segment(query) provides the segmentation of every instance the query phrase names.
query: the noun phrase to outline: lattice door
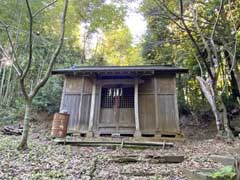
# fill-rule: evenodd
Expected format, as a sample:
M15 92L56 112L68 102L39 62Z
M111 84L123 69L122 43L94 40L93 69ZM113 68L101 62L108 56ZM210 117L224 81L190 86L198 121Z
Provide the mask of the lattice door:
M115 108L113 107L122 108L134 108L134 89L131 87L121 88L117 88L111 87L113 88L103 88L102 91L102 95L101 108Z

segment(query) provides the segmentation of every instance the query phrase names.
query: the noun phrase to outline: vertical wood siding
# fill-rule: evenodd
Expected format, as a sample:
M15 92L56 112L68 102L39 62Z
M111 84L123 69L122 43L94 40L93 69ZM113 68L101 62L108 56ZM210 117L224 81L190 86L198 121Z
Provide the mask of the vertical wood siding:
M68 130L72 131L76 131L77 130L78 122L78 118L79 106L81 99L81 98L80 94L73 94L75 95L68 94L64 94L63 99L63 103L62 110L68 110L66 111L70 114L70 118L68 126Z
M171 133L179 132L178 116L176 95L175 75L158 75L156 78L156 82L154 82L154 77L150 78L143 78L144 83L139 85L139 109L140 127L142 134L151 134L168 132Z
M119 110L119 126L121 127L125 126L123 127L130 127L135 128L134 115L134 109L132 108L122 108L120 109Z
M153 93L151 94L139 94L139 115L140 125L140 129L143 134L154 134L156 130L155 113L154 95Z
M176 92L176 86L175 75L157 75L156 80L152 77L142 78L139 85L139 113L140 129L143 134L151 134L168 132L171 133L179 132L179 125ZM68 132L86 132L88 128L90 113L92 86L92 80L88 77L80 77L66 76L63 91L60 111L67 110L70 114L70 118ZM116 122L114 116L113 109L101 108L101 81L98 81L96 88L96 95L93 126L94 132L113 133L117 131L121 133L133 133L135 129L134 112L134 108L124 108L119 110L119 117Z
M154 82L152 77L147 77L149 78L142 78L143 82L139 84L139 113L140 129L143 135L144 134L155 134L156 127L155 118L155 113L154 94Z
M68 128L68 132L80 132L87 131L90 112L91 95L92 83L90 79L86 77L80 77L66 76L65 79L65 84L63 89L62 104L60 110L60 111L67 110L70 115L70 119Z
M159 123L159 127L157 127L160 132L178 132L178 124L176 116L175 103L175 99L174 95L158 95L158 99L157 99L159 103L158 111L158 115L159 119L158 118Z
M177 103L176 94L176 80L174 75L159 75L157 78L157 96L156 100L158 101L158 107L156 108L157 112L158 121L157 126L158 131L163 132L172 133L179 132L179 127L178 112L176 104Z

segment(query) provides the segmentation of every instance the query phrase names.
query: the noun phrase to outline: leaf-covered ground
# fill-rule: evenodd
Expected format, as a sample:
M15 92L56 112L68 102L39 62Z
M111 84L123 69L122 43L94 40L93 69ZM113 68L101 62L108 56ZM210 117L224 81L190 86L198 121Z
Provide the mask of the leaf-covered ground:
M94 148L92 147L81 147L65 145L57 145L50 140L47 133L36 128L33 129L29 143L30 150L21 152L17 151L16 148L20 138L19 136L10 136L0 135L0 179L70 179L68 180L81 179L86 180L88 179L111 180L146 179L186 180L183 173L184 169L193 169L201 167L207 168L210 167L221 167L221 165L213 162L208 158L212 154L235 154L240 152L239 146L240 144L237 140L232 146L225 143L214 139L196 140L188 140L184 142L175 143L174 147L170 149L146 150L120 149L122 148L112 149L101 147ZM148 155L162 155L165 154L182 154L186 157L184 163L174 164L152 164L148 162L134 163L130 163L126 164L122 163L116 163L111 160L111 157L115 155L137 155L141 156Z

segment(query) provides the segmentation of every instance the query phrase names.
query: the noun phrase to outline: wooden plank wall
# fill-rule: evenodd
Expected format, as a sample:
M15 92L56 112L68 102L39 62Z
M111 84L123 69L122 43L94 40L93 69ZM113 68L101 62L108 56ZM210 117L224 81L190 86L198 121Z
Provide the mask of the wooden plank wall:
M142 134L155 134L156 128L155 108L154 97L154 82L152 77L147 77L149 78L142 78L143 82L144 83L139 84L139 113L140 129Z
M92 87L92 82L90 78L81 76L83 77L66 76L64 85L63 90L61 108L60 106L60 111L68 111L69 114L70 112L70 119L68 128L68 132L84 132L88 130L88 124L90 112L91 95Z
M175 75L158 75L154 78L155 77L142 78L143 82L139 86L139 111L140 127L142 134L170 133L174 133L179 132L179 128L178 113L176 95L176 88Z
M161 133L175 133L179 132L179 125L177 104L176 93L176 80L175 75L160 75L156 77L156 97L157 103L156 103L158 107L156 109L157 112L156 115L158 118L157 126L157 130Z
M156 78L152 77L147 77L141 78L144 82L139 84L139 111L140 129L143 134L171 133L179 132L179 125L177 104L176 93L176 86L175 75L158 75ZM88 130L88 126L90 113L91 96L92 88L92 80L88 77L82 77L66 76L64 85L63 89L62 100L61 104L60 111L67 110L70 114L70 120L68 130L68 132L85 132ZM101 127L101 121L103 121L101 117L100 101L101 101L100 95L101 93L101 83L98 82L96 90L96 97L94 114L93 131L96 132L99 130L99 124ZM120 130L122 125L128 124L130 126L126 132L130 132L129 129L134 129L134 121L127 122L127 119L132 119L134 120L134 116L133 112L129 112L131 117L126 117L126 113L121 113L120 120ZM107 119L103 118L104 120L103 124L106 124ZM110 119L108 125L112 125ZM122 127L124 132L126 127Z

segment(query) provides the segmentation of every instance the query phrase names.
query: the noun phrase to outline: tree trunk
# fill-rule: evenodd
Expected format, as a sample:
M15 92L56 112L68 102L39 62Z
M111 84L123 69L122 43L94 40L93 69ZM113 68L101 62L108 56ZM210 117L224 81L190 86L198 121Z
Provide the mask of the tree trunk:
M240 71L238 66L237 64L233 71L234 73L234 77L235 75L236 82L238 89L239 96L238 99L239 97L238 102L239 104L240 102L239 103L240 100Z
M237 178L236 176L237 180L240 180L240 159L238 156L236 159L235 157L235 162L234 166L236 174Z
M214 91L210 85L201 77L197 77L198 82L199 80L200 86L204 95L208 101L211 107L213 113L215 117L217 129L218 130L218 134L221 135L222 133L221 134L222 127L222 123L223 123L218 110L215 97L214 92Z
M6 88L3 100L3 101L6 105L8 100L9 96L8 98L9 94L9 90L11 85L12 71L12 69L14 68L10 67L9 74L8 73L8 78Z
M230 124L229 120L227 116L227 112L226 107L222 99L222 97L219 97L219 105L218 110L220 114L221 120L222 118L224 130L229 141L231 142L235 139L234 138L231 128L230 130Z
M6 69L8 68L4 67L3 66L3 71L1 79L0 91L0 95L1 103L3 101L4 93L4 83L6 80L5 81Z
M232 61L230 57L228 52L226 51L224 51L224 54L227 61L229 70L232 70L230 73L230 78L231 76L230 80L232 92L233 98L236 99L238 97L240 97L240 74L237 64L235 69L234 67L233 70L232 69ZM235 62L236 64L238 63L236 62Z
M219 136L224 136L224 132L229 140L232 141L234 136L229 126L229 121L227 115L227 111L224 103L221 96L216 94L215 92L211 86L201 77L197 77L197 79L200 83L200 86L203 92L209 103L214 114L216 120L216 124Z
M18 150L24 150L28 148L28 144L27 143L29 133L30 125L30 121L31 117L30 115L32 106L32 102L31 100L27 102L26 103L25 110L24 123L23 132L22 136L21 141L18 147Z

